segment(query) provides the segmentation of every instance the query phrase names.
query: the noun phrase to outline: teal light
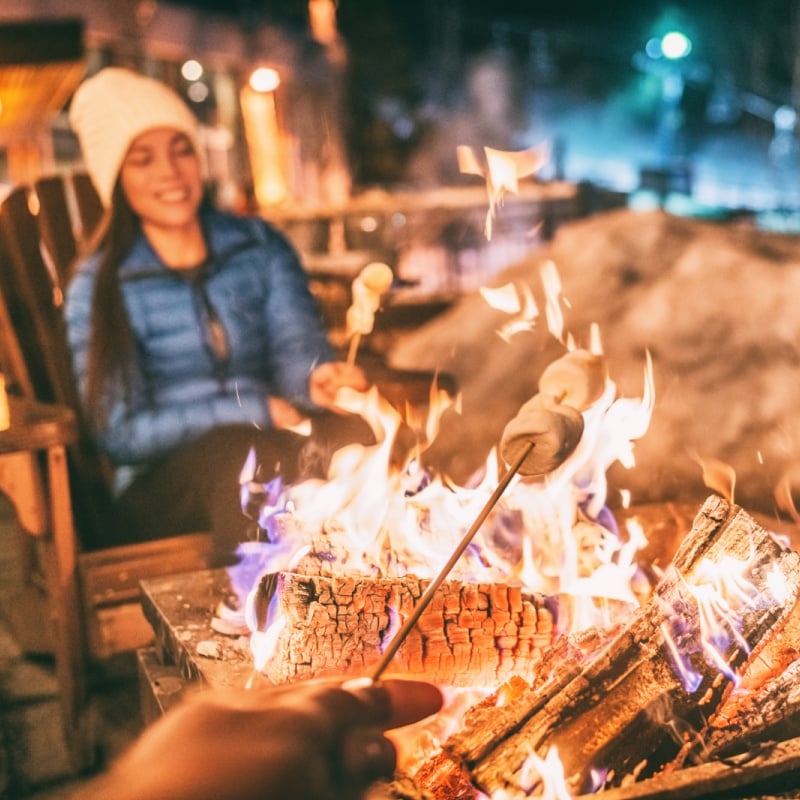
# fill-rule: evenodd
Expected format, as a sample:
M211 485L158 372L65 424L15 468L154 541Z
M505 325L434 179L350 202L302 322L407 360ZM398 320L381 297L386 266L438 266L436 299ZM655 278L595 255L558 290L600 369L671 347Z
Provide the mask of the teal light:
M670 31L661 38L661 51L663 56L671 60L676 60L688 56L691 51L692 45L691 41L686 35L679 31Z

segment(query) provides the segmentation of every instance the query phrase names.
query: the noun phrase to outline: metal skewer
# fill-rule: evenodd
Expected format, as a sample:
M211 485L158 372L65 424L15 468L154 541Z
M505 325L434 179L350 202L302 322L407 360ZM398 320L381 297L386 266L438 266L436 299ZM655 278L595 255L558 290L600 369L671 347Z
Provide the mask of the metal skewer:
M373 670L370 676L373 681L377 681L390 663L405 639L431 601L436 592L461 556L503 493L534 447L534 441L528 441L501 479L496 488L446 563L420 598L413 610L392 640Z

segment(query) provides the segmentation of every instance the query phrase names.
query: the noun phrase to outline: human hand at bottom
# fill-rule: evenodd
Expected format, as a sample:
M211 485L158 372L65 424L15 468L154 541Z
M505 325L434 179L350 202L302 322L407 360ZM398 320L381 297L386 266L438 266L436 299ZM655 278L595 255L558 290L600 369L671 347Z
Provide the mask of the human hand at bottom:
M357 800L378 779L391 777L396 763L395 748L382 732L423 719L441 708L443 698L436 687L426 682L388 679L377 683L314 681L279 686L264 690L237 691L201 690L153 724L98 782L93 799L113 797L117 800L276 800Z

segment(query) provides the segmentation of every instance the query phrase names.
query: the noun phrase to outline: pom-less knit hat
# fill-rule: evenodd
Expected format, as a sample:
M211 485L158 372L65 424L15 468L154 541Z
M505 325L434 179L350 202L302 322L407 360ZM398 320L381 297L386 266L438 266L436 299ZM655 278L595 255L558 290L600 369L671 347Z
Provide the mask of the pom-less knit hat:
M87 171L104 205L108 207L124 157L134 139L143 132L156 128L172 128L187 134L200 157L197 119L181 98L169 87L154 79L121 67L107 67L84 81L75 92L69 111L70 124L78 137Z

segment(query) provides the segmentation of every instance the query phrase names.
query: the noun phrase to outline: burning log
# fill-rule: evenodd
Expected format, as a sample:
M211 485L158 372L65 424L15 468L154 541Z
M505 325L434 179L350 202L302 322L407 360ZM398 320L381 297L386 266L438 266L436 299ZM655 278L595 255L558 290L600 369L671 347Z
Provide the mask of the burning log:
M756 658L751 660L739 686L733 688L710 720L701 740L687 743L679 756L671 766L675 768L689 762L718 758L741 752L743 742L750 746L767 739L781 739L796 735L800 703L800 604L798 602L780 632L772 636Z
M454 687L496 686L512 676L531 676L534 663L553 639L553 616L542 595L524 593L519 585L461 582L445 580L515 474L540 478L562 464L578 446L584 425L580 411L569 403L588 407L599 398L606 381L603 359L586 351L576 351L555 362L542 378L547 391L537 394L508 426L500 446L510 467L439 573L432 579L421 579L412 574L374 580L359 574L343 572L341 576L321 574L328 571L337 551L330 524L301 563L320 565L320 575L314 570L278 574L276 589L282 626L265 671L272 681L283 682L329 673L362 672L373 663L375 680L394 659L396 669ZM263 597L254 604L265 609L273 599ZM272 579L263 584L268 594L275 584ZM321 538L327 539L329 546L320 547Z
M537 664L533 678L528 682L517 676L469 710L466 724L470 731L468 746L471 754L463 753L460 759L451 758L445 749L424 762L412 778L404 779L403 788L393 787L397 797L403 800L424 800L433 796L440 800L473 800L478 797L469 772L463 765L476 762L512 731L517 730L534 709L539 708L580 673L581 667L608 642L608 634L593 628L574 635L557 637ZM416 794L408 786L416 786Z
M515 675L531 678L536 661L553 640L555 618L544 595L523 592L520 587L501 584L445 581L394 658L393 671L416 675L447 686L497 686ZM285 622L277 638L274 653L262 670L273 682L291 681L329 674L364 674L369 666L377 662L396 629L411 612L430 581L409 575L398 578L373 578L360 574L326 576L283 572L278 574L274 592Z
M767 797L762 793L768 784L774 784L790 775L796 775L800 767L800 739L794 738L767 746L754 753L748 753L736 758L723 761L713 761L676 772L658 775L646 781L613 789L597 794L581 796L574 800L591 800L599 797L603 800L696 800L707 799ZM775 785L777 792L789 788L797 788L796 780L788 786Z
M673 761L685 740L695 735L718 707L737 670L757 656L770 635L784 624L800 590L799 558L739 508L716 496L707 499L652 598L597 656L579 670L564 668L555 679L516 698L511 709L478 707L465 718L463 728L443 745L445 754L487 795L503 789L509 797L526 796L534 791L527 766L530 755L556 746L572 791L591 791L598 785L593 770L606 770L604 784L613 786L651 776ZM744 591L742 579L736 585L745 594L734 619L728 616L728 642L704 631L710 612L699 599L707 586L708 565L730 570L733 561L742 568L751 589Z

